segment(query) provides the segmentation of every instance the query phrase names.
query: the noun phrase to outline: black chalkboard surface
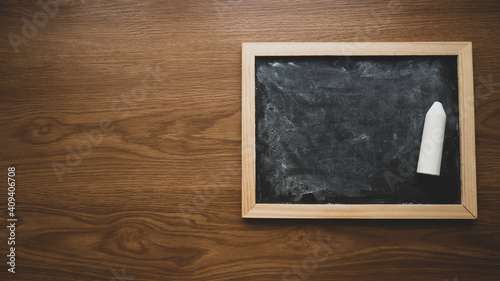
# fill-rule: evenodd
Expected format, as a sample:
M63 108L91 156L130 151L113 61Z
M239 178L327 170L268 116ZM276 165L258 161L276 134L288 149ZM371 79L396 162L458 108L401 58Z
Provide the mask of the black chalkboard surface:
M456 204L461 202L460 159L457 66L457 56L364 56L352 57L330 56L255 57L256 203L343 204ZM428 176L415 173L426 111L436 100L442 103L447 116L445 138L440 176Z

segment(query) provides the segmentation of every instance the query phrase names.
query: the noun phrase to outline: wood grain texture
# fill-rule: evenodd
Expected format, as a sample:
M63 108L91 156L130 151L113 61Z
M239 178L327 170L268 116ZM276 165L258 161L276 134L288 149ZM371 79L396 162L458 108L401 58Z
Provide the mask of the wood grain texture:
M35 0L7 0L0 3L0 33L3 39L0 45L0 125L0 166L5 180L7 166L16 165L17 240L17 274L8 274L3 253L0 280L283 280L401 280L497 280L500 275L500 141L499 57L500 3L496 1L313 1L134 1L68 0L29 41L20 44L16 53L7 37L9 33L22 34L23 17L32 21L33 14L42 10ZM306 42L358 41L469 41L473 42L478 216L474 221L411 220L241 220L241 43L267 41ZM73 165L60 182L52 166L53 161ZM1 218L0 252L7 253L5 220ZM95 133L91 152L84 147L91 131ZM111 125L105 134L98 125L107 119ZM0 192L0 203L6 207L6 192ZM151 85L145 93L138 91L140 85ZM79 161L71 151L85 153Z

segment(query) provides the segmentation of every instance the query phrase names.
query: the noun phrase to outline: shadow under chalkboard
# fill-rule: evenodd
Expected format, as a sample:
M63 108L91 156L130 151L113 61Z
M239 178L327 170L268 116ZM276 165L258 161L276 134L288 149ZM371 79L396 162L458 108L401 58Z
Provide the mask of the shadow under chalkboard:
M255 67L256 167L256 203L345 204L459 204L461 196L459 126L457 68L457 56L363 56L351 57L329 56L311 56L281 57L256 57ZM447 116L443 154L440 177L417 174L416 169L424 121L426 112L436 100L442 103Z

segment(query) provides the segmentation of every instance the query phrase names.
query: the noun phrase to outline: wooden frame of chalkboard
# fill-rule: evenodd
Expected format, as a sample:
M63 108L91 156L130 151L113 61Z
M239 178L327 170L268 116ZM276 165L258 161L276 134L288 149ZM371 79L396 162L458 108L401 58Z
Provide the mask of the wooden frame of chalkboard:
M242 218L301 218L324 219L328 218L389 219L473 219L477 218L475 155L474 105L473 80L472 47L471 42L338 42L334 43L243 43L242 48ZM256 66L256 58L263 57L327 57L331 56L342 57L365 56L377 57L398 56L449 56L457 56L457 65L459 140L460 200L459 204L303 204L257 203L256 198Z

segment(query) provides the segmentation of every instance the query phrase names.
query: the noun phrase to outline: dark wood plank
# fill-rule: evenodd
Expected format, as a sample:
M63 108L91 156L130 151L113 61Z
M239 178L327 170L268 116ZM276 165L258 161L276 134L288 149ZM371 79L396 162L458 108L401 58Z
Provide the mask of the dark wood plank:
M0 33L4 38L0 45L0 125L0 165L5 180L8 166L16 166L17 262L15 275L6 272L6 208L2 213L0 248L4 265L0 276L1 280L281 280L404 280L496 280L500 275L500 160L500 100L498 96L500 74L498 53L500 5L499 1L313 1L134 1L66 0L34 37L19 45L16 53L8 39L9 32L22 36L23 16L32 22L34 13L43 10L35 1L8 0L0 6ZM473 41L476 101L477 173L479 217L477 221L337 220L244 220L240 218L241 148L241 43L253 41ZM73 166L59 180L52 166L56 162L67 165L67 156ZM132 91L157 70L157 76L144 94ZM71 158L78 147L83 155L80 162ZM103 133L99 126L104 120L112 125ZM6 207L6 192L0 192L0 203ZM88 134L95 131L90 152Z

